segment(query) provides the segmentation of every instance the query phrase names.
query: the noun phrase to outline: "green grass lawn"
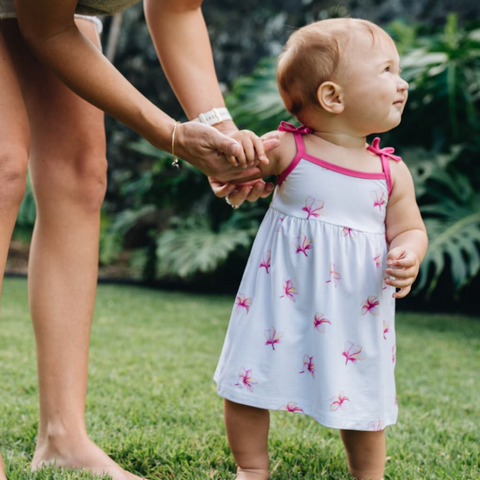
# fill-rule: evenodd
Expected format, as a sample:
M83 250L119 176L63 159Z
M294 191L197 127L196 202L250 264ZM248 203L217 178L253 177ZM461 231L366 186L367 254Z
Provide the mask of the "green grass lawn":
M99 289L91 346L89 392L87 402L87 423L91 438L125 468L151 479L233 479L235 466L227 445L222 418L222 400L217 395L212 377L224 338L233 297L197 295L156 291L130 287L101 285ZM400 412L398 425L387 428L388 458L385 480L435 479L442 480L479 479L480 425L480 318L409 314L397 314L397 387ZM27 307L26 281L8 278L5 282L0 325L0 448L7 464L7 477L11 480L93 479L92 475L52 468L45 469L34 475L29 472L29 463L33 455L38 417L34 340ZM271 434L271 466L273 479L348 479L345 456L337 431L320 426L308 416L273 411Z

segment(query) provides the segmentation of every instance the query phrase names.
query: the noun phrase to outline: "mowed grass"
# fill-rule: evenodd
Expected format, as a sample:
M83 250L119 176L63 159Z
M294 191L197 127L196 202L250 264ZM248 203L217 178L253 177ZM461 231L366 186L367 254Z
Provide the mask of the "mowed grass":
M233 297L165 292L122 286L100 285L99 289L91 345L89 388L86 417L91 438L125 468L149 479L233 479L235 468L226 440L222 416L222 401L217 395L212 377L226 330ZM388 457L385 479L433 479L444 480L479 479L480 423L480 318L402 313L397 315L397 387L400 410L399 423L387 429ZM29 464L34 452L38 415L34 340L27 305L26 281L8 278L4 284L3 301L0 323L0 448L6 461L8 480L99 479L87 473L48 467L35 474L30 473ZM344 451L337 431L320 426L312 419L303 415L273 412L270 434L272 479L349 479Z

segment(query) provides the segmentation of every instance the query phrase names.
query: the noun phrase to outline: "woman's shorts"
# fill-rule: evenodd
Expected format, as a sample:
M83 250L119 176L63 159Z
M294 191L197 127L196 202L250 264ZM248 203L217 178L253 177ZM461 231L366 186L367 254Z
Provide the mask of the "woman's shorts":
M0 0L0 20L5 19L12 18L16 18L16 14L14 6L14 0ZM95 25L99 34L102 33L103 25L100 19L96 17L92 16L81 15L75 14L75 18L79 18L87 20L93 22Z

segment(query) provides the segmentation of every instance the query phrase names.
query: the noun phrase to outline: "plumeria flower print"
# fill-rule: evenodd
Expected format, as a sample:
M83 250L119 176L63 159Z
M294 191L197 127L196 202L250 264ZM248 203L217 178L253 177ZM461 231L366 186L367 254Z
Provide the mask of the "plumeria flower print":
M251 392L253 392L253 386L258 384L258 381L253 377L251 375L252 370L246 370L246 369L242 367L239 372L239 376L238 383L234 384L234 386L238 386L242 387L244 386Z
M369 192L370 193L373 200L374 200L373 207L378 207L380 212L382 211L382 206L386 205L387 201L387 198L384 191L380 189Z
M329 278L331 278L325 282L328 283L332 282L336 288L337 285L337 279L338 281L342 278L340 273L336 271L336 267L334 263L331 263L329 267Z
M344 346L344 350L341 354L346 358L345 365L347 365L349 361L353 363L354 365L357 361L365 359L364 358L361 354L362 350L362 346L354 345L354 343L347 341Z
M328 214L322 211L324 207L324 201L316 199L312 197L308 196L305 201L305 206L301 210L307 212L307 220L312 216L316 218L320 216L325 216Z
M316 313L314 319L314 328L320 333L325 333L325 324L331 324L330 320L324 318L324 314L322 313Z
M388 286L385 282L386 279L390 279L390 276L389 275L384 273L383 277L384 283L382 290L384 290L388 288Z
M284 280L283 282L283 286L284 294L279 297L282 298L286 297L293 301L295 303L296 299L295 295L299 295L297 289L293 286L291 278L290 280Z
M296 254L300 253L301 252L308 258L307 251L313 248L312 241L307 239L306 235L302 232L301 236L293 238L293 243L296 249Z
M279 233L278 232L280 231L282 224L283 220L284 222L284 217L281 217L279 220L279 221L275 230L275 232Z
M387 340L386 335L390 331L389 329L390 323L387 323L384 319L383 321L383 337L386 341Z
M376 296L369 296L363 303L361 311L361 315L364 315L368 312L375 316L379 316L379 310L378 308L380 304Z
M329 400L335 400L331 403L330 408L331 411L336 411L340 409L343 411L345 411L346 406L345 402L350 401L349 398L344 395L344 392L340 392L338 396L334 397L333 397Z
M356 235L354 231L351 228L347 227L343 227L340 233L342 237L349 237L353 239L356 239Z
M273 350L275 350L275 344L279 344L283 336L283 332L278 334L277 335L276 329L272 326L271 328L264 331L264 333L266 340L265 345L271 345Z
M242 293L238 293L235 303L236 308L235 309L236 314L242 313L241 312L244 308L247 314L252 303L252 299L247 297Z
M396 347L395 343L392 347L392 363L395 363L396 359Z
M267 274L269 273L269 269L271 266L271 252L272 251L268 250L264 252L263 251L262 258L259 268L265 268Z
M304 368L303 369L300 373L305 373L307 372L311 374L314 379L315 377L315 366L313 362L313 356L309 356L305 354L303 358L303 364Z
M377 268L380 268L381 262L381 254L378 250L375 253L375 257L374 255L373 259Z
M279 408L279 410L293 412L297 412L304 413L304 410L298 406L297 402L296 402L290 401L292 402L288 402L288 404Z
M370 431L379 431L383 430L382 421L379 417L376 421L369 422L368 426Z

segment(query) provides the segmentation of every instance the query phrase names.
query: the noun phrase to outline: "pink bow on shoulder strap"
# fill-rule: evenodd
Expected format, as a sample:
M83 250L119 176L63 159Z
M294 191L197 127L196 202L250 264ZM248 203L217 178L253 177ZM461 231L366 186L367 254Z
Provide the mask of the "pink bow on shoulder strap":
M379 146L380 142L380 138L376 137L373 141L371 145L367 147L367 151L368 150L380 156L383 156L391 158L393 160L398 162L402 160L401 156L393 155L393 154L395 150L393 147L387 147L380 149Z
M279 131L284 131L294 133L298 133L303 135L305 134L309 134L314 132L314 130L307 126L303 125L299 127L296 127L292 124L284 121L283 120L278 128Z

